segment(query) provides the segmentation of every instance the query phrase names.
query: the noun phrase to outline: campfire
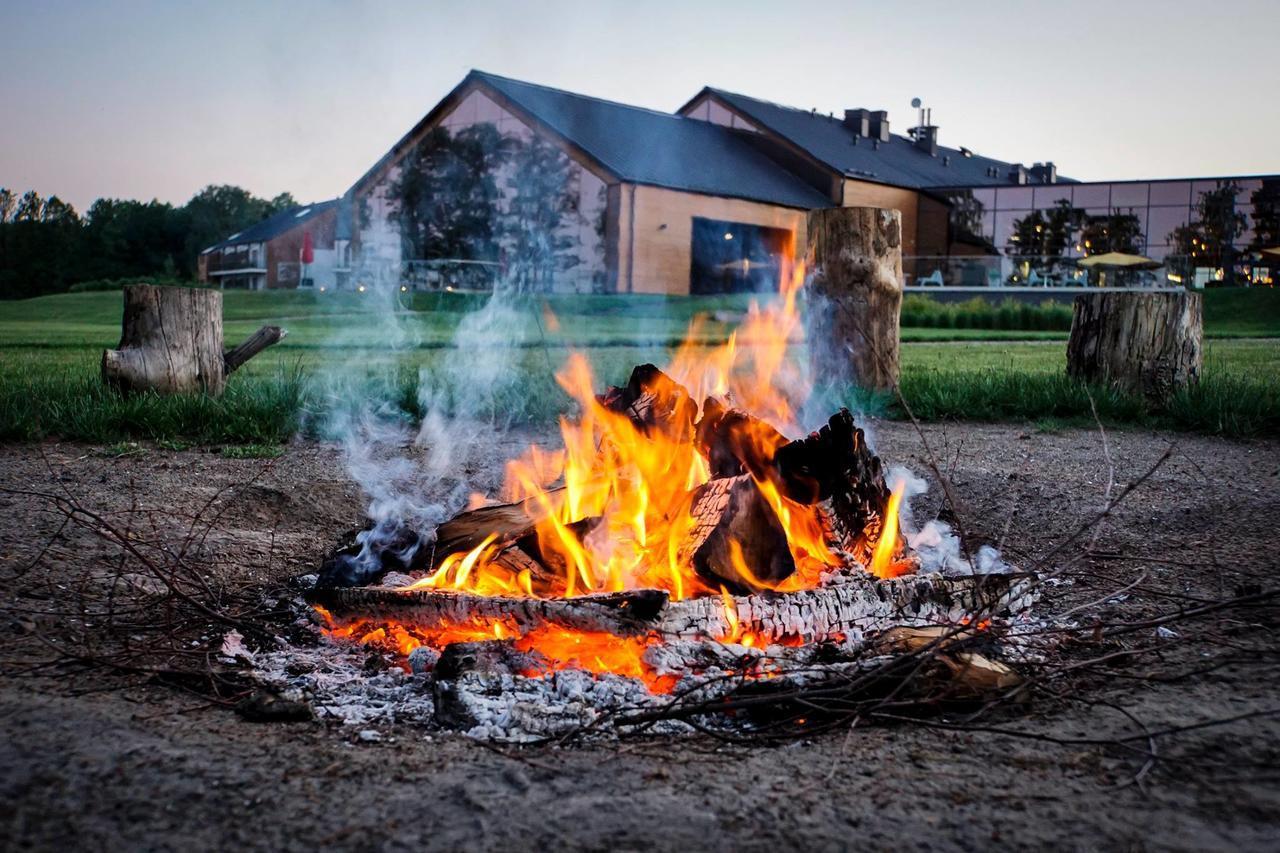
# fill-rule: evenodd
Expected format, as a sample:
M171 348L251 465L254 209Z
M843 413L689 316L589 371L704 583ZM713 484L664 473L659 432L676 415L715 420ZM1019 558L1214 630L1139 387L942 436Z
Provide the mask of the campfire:
M724 346L699 348L696 326L666 368L644 363L633 370L627 382L599 393L588 361L574 354L556 378L578 405L578 416L560 420L560 448L532 447L508 464L501 501L474 494L469 507L431 532L381 526L363 532L329 559L307 599L332 646L376 652L431 687L435 722L493 737L534 737L695 694L705 703L737 696L745 685L791 684L879 667L892 647L952 637L937 630L996 636L1006 618L1025 611L1031 600L1027 578L994 559L930 565L902 534L905 476L890 481L851 412L841 408L814 432L790 436L809 391L803 372L787 355L802 331L797 301L804 277L799 269L785 280L779 300L751 311ZM964 664L999 680L1014 677L1001 663L971 653Z

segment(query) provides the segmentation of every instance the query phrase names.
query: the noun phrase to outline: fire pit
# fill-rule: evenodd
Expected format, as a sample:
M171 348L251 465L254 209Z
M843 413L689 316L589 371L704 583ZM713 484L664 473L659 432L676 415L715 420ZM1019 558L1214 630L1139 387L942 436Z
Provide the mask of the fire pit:
M540 739L584 727L686 729L751 694L834 680L879 689L904 676L891 666L896 651L964 641L948 659L951 673L1008 686L1017 676L995 659L998 643L1033 601L1031 578L1008 567L988 548L972 559L939 558L946 548L913 548L901 533L906 477L887 483L883 467L851 413L843 408L810 434L791 440L773 425L795 423L795 400L808 391L785 355L797 321L796 280L776 305L753 309L729 343L708 352L686 344L665 371L649 363L634 368L628 382L597 396L586 360L574 355L558 378L580 407L579 418L561 420L561 449L536 448L508 463L504 503L474 497L472 506L430 532L383 524L361 534L328 561L306 597L326 641L306 665L286 653L263 657L258 666L266 681L330 696L332 712L361 723L370 706L488 738ZM654 714L681 702L688 713ZM370 652L389 666L367 667Z

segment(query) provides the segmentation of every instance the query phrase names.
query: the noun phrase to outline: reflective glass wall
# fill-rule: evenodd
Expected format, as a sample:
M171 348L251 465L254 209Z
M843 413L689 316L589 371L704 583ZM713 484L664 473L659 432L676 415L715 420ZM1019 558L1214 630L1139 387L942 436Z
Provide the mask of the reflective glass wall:
M940 191L952 201L951 240L972 252L1010 256L1057 255L1073 258L1109 251L1143 254L1159 261L1174 255L1198 256L1206 265L1229 265L1245 254L1280 245L1276 221L1280 203L1280 176L1262 177L964 188Z

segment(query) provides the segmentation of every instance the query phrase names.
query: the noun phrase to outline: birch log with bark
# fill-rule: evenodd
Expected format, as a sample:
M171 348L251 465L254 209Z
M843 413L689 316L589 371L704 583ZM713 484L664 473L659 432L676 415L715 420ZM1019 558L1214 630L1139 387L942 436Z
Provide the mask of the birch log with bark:
M1078 295L1075 300L1072 327L1067 349L1068 373L1075 378L1093 382L1105 382L1126 391L1140 393L1153 402L1162 403L1178 390L1198 382L1202 368L1203 346L1202 298L1199 293L1179 292L1105 292Z
M126 391L153 391L166 394L196 391L217 395L222 392L227 376L250 358L283 338L287 332L277 326L265 326L232 351L223 352L222 293L210 289L145 285L124 287L124 306L121 341L117 349L104 351L100 373L106 383Z
M897 386L899 374L899 321L903 293L901 215L897 210L845 207L813 210L808 217L808 243L813 274L807 318L812 375L819 385L852 383L864 389L887 390Z

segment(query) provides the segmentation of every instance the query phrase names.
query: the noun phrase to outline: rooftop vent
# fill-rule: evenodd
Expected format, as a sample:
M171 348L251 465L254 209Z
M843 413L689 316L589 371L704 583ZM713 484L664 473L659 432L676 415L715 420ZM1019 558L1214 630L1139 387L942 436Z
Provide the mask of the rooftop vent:
M1008 179L1010 183L1021 185L1027 184L1028 180L1028 172L1025 166L1019 162L1011 165L1008 174Z
M913 138L915 147L931 156L937 156L938 144L937 140L938 130L937 125L928 124L911 128L909 132Z

